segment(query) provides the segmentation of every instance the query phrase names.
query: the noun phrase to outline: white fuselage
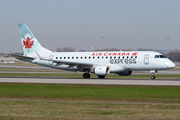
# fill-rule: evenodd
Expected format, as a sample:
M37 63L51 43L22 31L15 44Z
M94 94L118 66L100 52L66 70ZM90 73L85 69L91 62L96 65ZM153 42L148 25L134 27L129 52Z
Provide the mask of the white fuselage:
M46 54L40 55L44 58L51 60L76 62L83 63L89 63L93 64L94 67L99 66L109 66L110 68L110 72L112 73L116 73L124 71L141 71L160 70L164 70L173 68L175 66L173 62L167 58L155 58L155 56L160 55L162 55L161 54L157 52L145 51L109 51L107 52L57 52L49 54ZM73 65L61 64L53 63L52 61L48 61L35 59L31 62L34 63L49 67L63 70L76 71L81 71L78 66ZM82 69L90 69L89 66L85 66L81 65Z

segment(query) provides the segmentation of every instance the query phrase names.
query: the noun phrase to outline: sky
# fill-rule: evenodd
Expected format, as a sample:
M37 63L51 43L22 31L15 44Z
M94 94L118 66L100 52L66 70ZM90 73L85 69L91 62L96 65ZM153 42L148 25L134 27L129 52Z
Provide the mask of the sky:
M59 47L73 47L77 50L91 50L92 42L94 49L110 48L125 49L136 49L140 48L149 49L168 49L172 50L176 49L180 49L180 0L0 0L0 52L8 53L9 52L23 52L19 32L18 23L22 23L26 24L43 47L53 50L57 49Z

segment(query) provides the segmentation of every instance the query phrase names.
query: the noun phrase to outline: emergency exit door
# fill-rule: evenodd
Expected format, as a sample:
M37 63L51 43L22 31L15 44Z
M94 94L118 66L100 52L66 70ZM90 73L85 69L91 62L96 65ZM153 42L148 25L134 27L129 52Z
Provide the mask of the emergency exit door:
M147 53L144 57L144 62L145 64L149 64L149 55Z

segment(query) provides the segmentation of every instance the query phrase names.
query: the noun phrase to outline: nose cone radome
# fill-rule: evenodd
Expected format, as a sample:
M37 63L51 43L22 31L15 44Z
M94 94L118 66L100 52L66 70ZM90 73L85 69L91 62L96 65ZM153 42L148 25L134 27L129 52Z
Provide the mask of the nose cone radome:
M174 63L170 61L168 65L168 68L171 69L175 67L175 64Z

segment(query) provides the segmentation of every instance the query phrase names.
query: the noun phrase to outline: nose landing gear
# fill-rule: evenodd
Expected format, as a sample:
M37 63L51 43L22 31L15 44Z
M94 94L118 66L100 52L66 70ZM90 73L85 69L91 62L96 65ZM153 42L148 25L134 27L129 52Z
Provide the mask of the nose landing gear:
M151 78L153 81L156 77L155 78L155 73L157 73L157 70L153 70L149 72L151 73Z
M156 78L153 74L151 77L151 79L155 79Z

